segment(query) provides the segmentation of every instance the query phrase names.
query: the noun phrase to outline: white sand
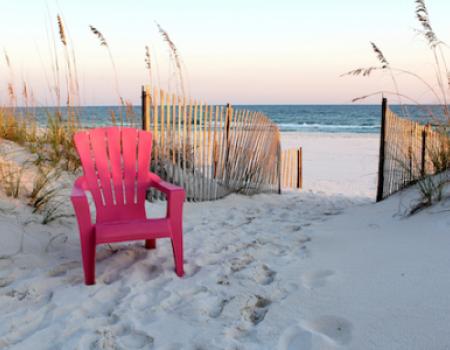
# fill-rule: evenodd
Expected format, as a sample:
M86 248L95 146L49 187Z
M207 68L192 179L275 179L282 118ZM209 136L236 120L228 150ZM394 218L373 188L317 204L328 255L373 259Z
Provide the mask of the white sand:
M350 195L354 197L375 198L379 147L379 135L371 134L338 134L289 132L282 134L282 149L303 147L304 179L304 188L331 194L339 194Z
M0 199L0 255L11 255L0 258L0 348L24 349L245 349L291 350L326 349L450 349L450 228L449 201L406 219L404 213L418 195L413 188L378 205L373 204L374 177L377 140L373 137L340 135L310 135L298 138L305 151L305 190L288 192L282 195L230 196L223 200L204 203L189 203L184 207L186 275L183 279L176 278L169 241L159 239L157 251L145 251L141 242L115 245L118 251L113 253L104 245L97 249L97 285L89 287L83 286L78 235L73 217L47 226L39 225L39 215L34 215L18 201ZM152 217L164 213L164 203L149 206ZM293 134L283 140L284 144L298 142Z

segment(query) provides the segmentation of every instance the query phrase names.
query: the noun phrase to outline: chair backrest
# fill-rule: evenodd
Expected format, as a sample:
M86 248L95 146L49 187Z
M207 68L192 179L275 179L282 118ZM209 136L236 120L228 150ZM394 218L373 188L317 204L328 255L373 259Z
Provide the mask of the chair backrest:
M119 127L104 127L77 132L74 137L75 146L80 157L85 178L87 182L88 189L91 193L95 203L97 222L119 221L145 218L145 200L150 164L152 145L152 133L133 128Z

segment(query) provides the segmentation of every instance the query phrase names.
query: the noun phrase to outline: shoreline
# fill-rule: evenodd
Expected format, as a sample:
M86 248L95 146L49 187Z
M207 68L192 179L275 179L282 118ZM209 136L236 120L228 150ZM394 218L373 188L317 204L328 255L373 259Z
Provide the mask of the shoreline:
M366 133L346 132L334 132L314 131L282 131L281 129L280 133L283 134L292 134L313 135L321 135L325 136L327 135L348 136L350 137L355 136L368 136L370 137L379 136L379 133Z

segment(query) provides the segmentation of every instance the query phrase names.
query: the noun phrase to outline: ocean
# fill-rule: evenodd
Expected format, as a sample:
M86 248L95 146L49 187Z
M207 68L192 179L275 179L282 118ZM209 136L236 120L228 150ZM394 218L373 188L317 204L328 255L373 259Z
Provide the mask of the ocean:
M240 107L251 110L261 111L274 121L283 132L310 132L333 133L378 133L380 128L381 112L381 107L377 105L245 105Z
M263 112L266 115L277 124L282 132L309 132L332 133L379 133L381 116L381 109L380 105L235 105L234 109L245 109ZM118 116L121 108L117 106L92 106L79 108L80 121L86 126L98 126L111 124L111 110ZM406 106L410 118L424 122L429 122L423 110L413 106ZM45 124L48 114L54 111L54 107L39 107L35 109L35 114L40 123ZM140 120L141 113L140 106L133 107L136 119ZM399 105L389 106L395 112L401 114L402 109ZM439 107L433 106L433 110Z

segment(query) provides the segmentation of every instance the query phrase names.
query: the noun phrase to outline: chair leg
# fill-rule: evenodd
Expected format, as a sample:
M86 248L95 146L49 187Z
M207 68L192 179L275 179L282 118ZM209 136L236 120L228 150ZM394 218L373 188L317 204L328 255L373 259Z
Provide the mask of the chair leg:
M176 270L176 274L180 277L184 276L183 257L183 239L181 229L176 231L178 231L179 232L174 232L172 240L172 245L175 263Z
M85 279L85 285L91 285L95 284L95 261L96 247L95 242L92 236L83 238L81 241L82 257L83 263L83 267Z
M145 248L148 249L155 249L156 247L156 240L154 239L149 239L145 241Z

